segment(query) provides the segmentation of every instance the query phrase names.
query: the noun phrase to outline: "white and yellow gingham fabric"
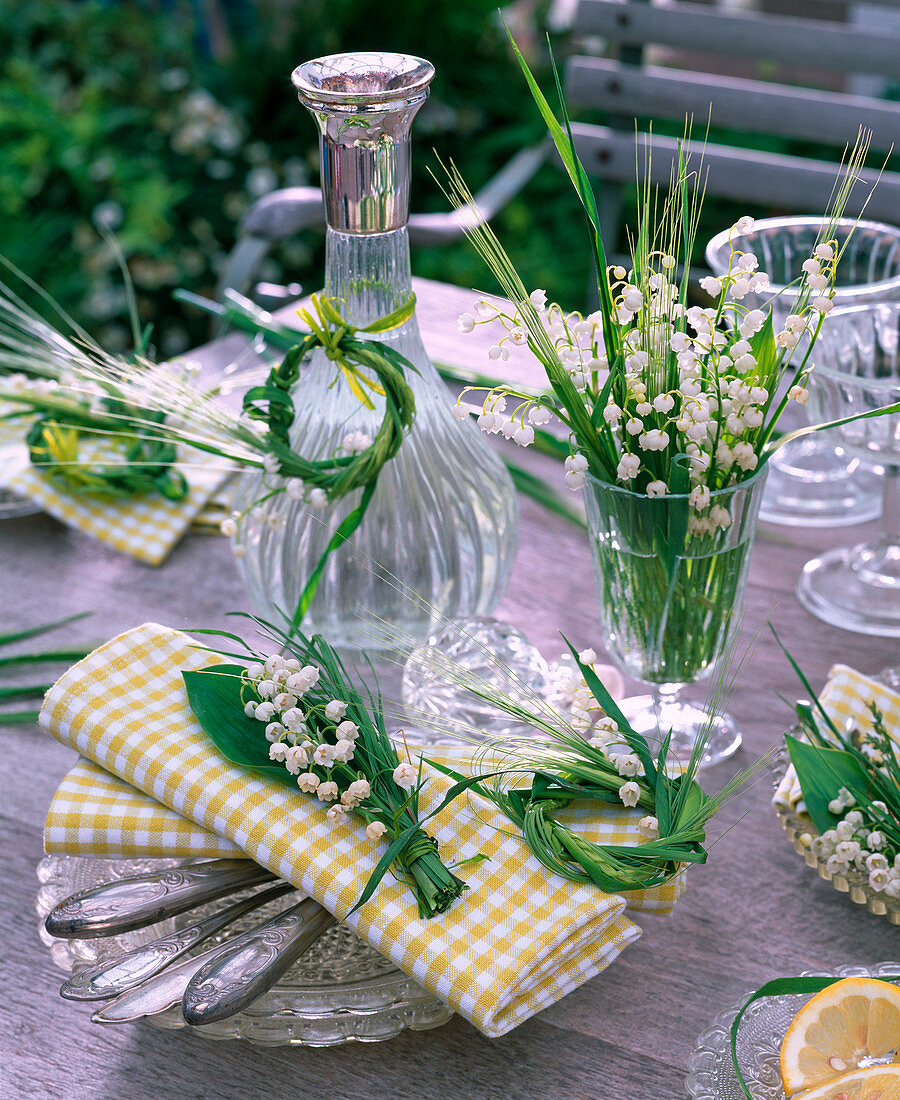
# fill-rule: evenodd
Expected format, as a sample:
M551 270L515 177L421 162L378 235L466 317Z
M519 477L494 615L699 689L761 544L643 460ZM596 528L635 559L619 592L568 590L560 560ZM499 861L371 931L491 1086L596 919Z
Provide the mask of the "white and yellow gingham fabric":
M900 694L893 690L845 665L838 664L831 668L826 686L818 696L823 708L840 730L854 725L866 730L872 727L871 703L875 704L883 716L885 728L900 743L897 733L900 729ZM772 799L778 808L792 810L803 796L794 766L790 763Z
M108 858L135 858L147 856L232 856L241 851L232 842L193 823L109 773L91 761L81 757L62 782L50 804L44 831L44 846L47 853ZM558 817L591 842L610 844L632 844L640 841L639 820L644 811L605 807L601 817L586 807L569 809ZM669 914L684 890L684 872L671 882L651 889L621 892L630 911ZM431 745L422 750L432 759L471 775L471 761L465 748ZM410 751L415 755L418 749L410 744Z
M61 783L51 802L44 829L44 845L46 853L105 858L174 857L233 857L242 854L234 843L203 828L144 794L87 759L81 757Z
M361 824L328 821L317 801L267 778L250 775L221 757L194 719L183 686L181 670L204 668L212 659L183 634L149 623L112 640L70 669L47 694L40 722L53 736L195 824L220 836L315 898L342 920L354 905L384 848L367 840ZM430 921L420 920L409 890L386 875L367 905L346 920L359 936L490 1036L502 1035L604 969L641 930L624 915L625 899L562 880L539 865L519 839L506 833L508 822L489 804L471 799L443 811L427 824L448 864L483 854L490 858L462 870L470 887L448 912ZM451 781L432 774L419 800L423 814L437 807Z
M26 444L14 445L4 445L0 466L0 486L30 499L61 522L89 534L105 544L148 564L157 565L164 561L183 536L228 474L221 467L221 460L197 452L180 455L179 467L187 482L189 491L185 499L177 502L171 501L156 493L124 499L104 498L90 495L69 493L31 465ZM23 430L19 425L19 440Z

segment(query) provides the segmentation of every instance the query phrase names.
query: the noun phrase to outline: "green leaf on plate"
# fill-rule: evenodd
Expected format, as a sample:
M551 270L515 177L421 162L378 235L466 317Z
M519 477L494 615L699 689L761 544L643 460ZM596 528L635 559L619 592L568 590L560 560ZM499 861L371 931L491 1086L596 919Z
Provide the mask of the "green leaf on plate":
M859 801L861 796L870 797L871 781L857 759L850 753L843 750L814 746L789 735L785 735L791 761L795 768L809 815L819 832L823 833L835 827L840 818L828 809L828 803L834 799L843 786Z
M243 665L219 664L200 671L186 671L182 673L190 706L202 728L223 755L233 763L256 770L270 778L294 787L294 779L281 764L273 763L268 756L269 743L265 740L263 723L246 715L240 693Z

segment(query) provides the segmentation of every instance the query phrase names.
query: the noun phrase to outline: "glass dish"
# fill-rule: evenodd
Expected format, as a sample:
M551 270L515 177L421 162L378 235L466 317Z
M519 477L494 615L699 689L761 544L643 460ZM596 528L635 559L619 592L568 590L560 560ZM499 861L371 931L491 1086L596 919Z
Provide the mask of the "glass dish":
M245 1010L226 1020L190 1029L197 1035L211 1040L242 1039L264 1046L286 1045L330 1046L352 1041L375 1042L392 1038L405 1029L424 1030L440 1026L450 1019L454 1012L374 950L362 943L346 926L337 925L321 937L278 983ZM47 935L42 921L57 902L76 891L106 881L197 861L188 859L98 859L50 855L39 864L37 874L41 884L36 901L41 939L48 945L54 962L67 972L113 958L235 900L235 895L156 925L120 936L89 940L60 940ZM187 1028L178 1004L165 1012L144 1020L157 1029ZM283 900L249 913L243 928L257 923L285 907ZM229 926L228 932L243 930L240 920ZM213 945L213 938L200 949Z
M5 489L0 489L0 520L22 517L39 513L42 509L29 499Z
M751 1005L745 1014L738 1035L738 1057L747 1085L754 1100L786 1100L781 1083L779 1061L780 1047L790 1022L811 994L766 997ZM752 994L749 990L739 1001L718 1015L711 1027L702 1034L688 1060L687 1093L694 1100L745 1100L735 1075L730 1052L730 1028L741 1007ZM830 971L805 971L807 976L871 977L900 980L900 961L882 963L870 968L859 966L843 966Z

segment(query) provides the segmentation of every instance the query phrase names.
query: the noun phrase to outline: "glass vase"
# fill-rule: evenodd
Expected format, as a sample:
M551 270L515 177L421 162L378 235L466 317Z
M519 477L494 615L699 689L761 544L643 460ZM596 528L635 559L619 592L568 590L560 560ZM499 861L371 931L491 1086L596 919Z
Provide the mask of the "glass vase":
M306 634L321 633L349 660L362 653L377 663L392 660L427 636L439 613L451 619L491 613L507 584L516 544L517 508L513 484L501 459L471 422L460 424L451 413L453 399L426 354L414 315L406 324L377 335L414 365L405 375L415 395L415 423L396 456L384 465L363 521L351 538L330 554L302 627ZM427 94L434 67L422 59L394 54L353 54L325 57L300 65L292 76L301 102L311 111L320 131L321 171L327 221L325 296L335 300L340 314L354 326L364 326L393 312L412 295L408 235L409 125ZM239 563L253 604L261 615L276 622L294 614L303 589L340 523L359 504L361 489L319 510L281 493L252 508L267 493L273 478L248 473L240 491L236 510L250 509L237 531ZM360 432L373 438L384 415L384 399L374 395L372 410L360 403L332 361L320 349L310 356L292 393L296 416L291 432L292 449L310 459L331 459L349 433Z
M651 693L628 713L634 728L658 744L671 730L671 752L686 761L699 735L709 728L712 734L703 762L708 765L733 753L740 744L740 733L730 716L677 700L683 685L709 677L729 651L738 627L766 472L764 466L751 477L735 486L710 493L710 506L699 512L690 506L687 495L674 494L653 498L589 477L584 494L598 593L603 637L612 660L623 673L648 685Z

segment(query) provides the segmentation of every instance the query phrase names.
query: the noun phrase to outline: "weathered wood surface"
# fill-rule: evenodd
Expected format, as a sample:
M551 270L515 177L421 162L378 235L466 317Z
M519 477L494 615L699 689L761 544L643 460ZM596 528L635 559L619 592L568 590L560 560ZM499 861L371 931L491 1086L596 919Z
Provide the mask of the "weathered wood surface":
M714 846L708 866L690 869L688 892L670 919L642 918L645 934L606 972L501 1040L487 1040L459 1018L435 1031L404 1034L386 1043L324 1049L258 1048L239 1042L212 1044L185 1032L158 1032L140 1024L105 1029L89 1023L90 1007L62 1001L56 994L61 977L37 935L34 902L44 811L73 755L32 727L1 730L0 790L3 992L0 1007L0 1095L6 1100L265 1100L273 1098L365 1100L601 1100L670 1100L684 1095L684 1065L697 1037L720 1011L769 978L812 968L900 959L900 932L849 902L806 868L785 839L770 808L771 782L767 773L732 804L721 825L745 818ZM223 625L225 613L245 603L225 539L192 534L158 570L102 548L44 515L0 524L0 631L88 609L94 615L70 629L80 640L99 641L148 619L182 628ZM819 549L862 536L862 529L796 531L763 527L753 556L744 627L747 644L769 617L817 685L833 663L844 660L870 672L900 661L899 643L844 632L816 621L798 605L792 590L803 563ZM601 645L587 545L579 532L524 501L521 540L513 582L497 613L525 629L549 658L561 653L561 629L579 645ZM796 697L795 677L764 629L740 677L731 710L744 729L744 747L734 760L706 775L707 784L717 785L776 743L791 714L778 696ZM433 357L485 366L478 352L486 340L456 335L455 316L472 302L469 292L420 283L420 318Z

